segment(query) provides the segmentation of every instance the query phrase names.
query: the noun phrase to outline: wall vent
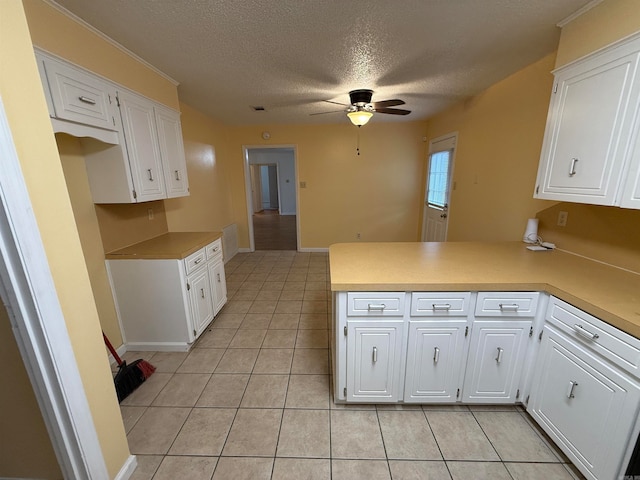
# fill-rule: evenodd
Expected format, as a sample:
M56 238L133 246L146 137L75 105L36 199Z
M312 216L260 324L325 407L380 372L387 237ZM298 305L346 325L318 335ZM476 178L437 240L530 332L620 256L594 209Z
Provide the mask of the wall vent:
M222 239L223 253L224 262L226 263L238 253L238 234L237 225L236 223L225 226L222 231L223 235Z

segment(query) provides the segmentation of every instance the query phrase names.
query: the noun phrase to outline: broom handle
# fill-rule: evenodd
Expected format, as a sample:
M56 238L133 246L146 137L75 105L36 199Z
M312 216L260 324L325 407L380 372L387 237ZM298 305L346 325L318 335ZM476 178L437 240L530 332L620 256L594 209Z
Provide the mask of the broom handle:
M103 337L106 345L109 350L113 356L119 366L123 365L122 364L122 361L116 351L107 337L103 331Z

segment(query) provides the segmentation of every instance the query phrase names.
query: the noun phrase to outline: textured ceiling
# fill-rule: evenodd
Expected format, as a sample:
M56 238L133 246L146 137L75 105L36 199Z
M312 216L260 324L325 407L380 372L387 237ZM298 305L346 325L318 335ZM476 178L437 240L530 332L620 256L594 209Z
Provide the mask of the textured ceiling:
M422 120L454 103L478 93L490 85L555 50L559 36L558 22L587 4L589 0L192 0L56 0L59 4L178 81L180 100L226 123L233 125L279 123L335 123L348 121L342 112L319 115L309 114L339 110L340 106L325 101L348 103L348 91L365 87L374 90L373 101L400 98L413 113L405 117L376 114L371 122ZM249 106L265 106L265 111L255 112Z

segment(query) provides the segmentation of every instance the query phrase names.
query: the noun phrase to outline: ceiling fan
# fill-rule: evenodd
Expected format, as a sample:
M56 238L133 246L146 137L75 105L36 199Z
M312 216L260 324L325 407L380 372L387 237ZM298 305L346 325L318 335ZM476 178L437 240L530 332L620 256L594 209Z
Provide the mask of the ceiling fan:
M373 91L368 89L357 89L349 92L350 102L350 106L342 103L325 100L325 102L343 105L348 108L345 110L348 117L353 124L359 127L366 124L375 113L391 114L396 115L407 115L412 112L404 109L388 108L406 104L403 100L397 99L388 100L377 102L371 102ZM310 115L315 115L334 112L323 112Z

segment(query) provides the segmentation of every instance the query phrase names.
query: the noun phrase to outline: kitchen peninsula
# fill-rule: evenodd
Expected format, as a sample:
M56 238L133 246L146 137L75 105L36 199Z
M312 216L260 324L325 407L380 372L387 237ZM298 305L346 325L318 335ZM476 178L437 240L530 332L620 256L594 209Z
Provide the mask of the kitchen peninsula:
M335 402L372 403L438 403L525 404L530 414L589 479L613 478L624 472L639 433L638 412L640 400L640 275L562 251L529 251L523 243L448 242L444 243L363 243L337 244L330 246L330 272L333 297L332 356Z

